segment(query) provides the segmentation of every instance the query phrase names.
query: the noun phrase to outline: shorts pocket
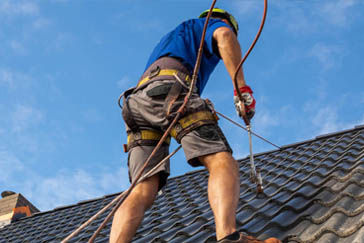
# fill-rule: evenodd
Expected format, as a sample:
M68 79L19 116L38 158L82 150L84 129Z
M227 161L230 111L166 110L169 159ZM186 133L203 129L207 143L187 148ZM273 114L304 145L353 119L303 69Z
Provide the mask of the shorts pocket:
M162 99L166 98L166 97L170 90L173 84L171 83L167 84L166 84L154 87L147 91L146 92L146 93L149 97Z
M196 127L196 131L201 138L211 141L218 141L221 139L220 136L219 132L216 129L216 125L204 125L197 128Z

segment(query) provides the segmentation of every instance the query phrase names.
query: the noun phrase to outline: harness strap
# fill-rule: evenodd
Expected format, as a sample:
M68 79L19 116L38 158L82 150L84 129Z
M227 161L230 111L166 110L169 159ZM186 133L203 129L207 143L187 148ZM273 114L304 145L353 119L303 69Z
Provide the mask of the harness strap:
M190 70L185 67L182 60L178 58L165 56L160 58L150 65L139 80L136 90L141 89L153 81L164 80L175 80L175 75L177 75L188 85L190 84L191 80Z
M189 75L182 72L178 70L172 69L160 69L160 67L158 65L155 70L151 71L150 75L142 79L138 82L137 87L139 87L151 80L157 77L162 76L174 76L176 75L180 77L183 76L181 77L185 77L181 79L186 82L188 86L190 83L191 79Z
M180 95L182 91L183 87L180 83L176 81L171 87L166 98L165 97L164 110L166 113L166 117L169 118L170 118L172 111L173 104L174 104Z
M140 130L136 132L130 131L132 132L128 132L127 140L127 144L124 144L124 152L128 152L131 148L138 146L155 146L162 137L163 136L162 132L161 132L154 130ZM170 144L171 137L167 137L166 141L164 143L168 145Z
M217 117L210 111L200 111L188 115L180 119L177 123L172 129L170 133L170 135L176 139L178 143L180 143L182 138L188 133L197 128L204 125L211 124L216 124L217 122Z

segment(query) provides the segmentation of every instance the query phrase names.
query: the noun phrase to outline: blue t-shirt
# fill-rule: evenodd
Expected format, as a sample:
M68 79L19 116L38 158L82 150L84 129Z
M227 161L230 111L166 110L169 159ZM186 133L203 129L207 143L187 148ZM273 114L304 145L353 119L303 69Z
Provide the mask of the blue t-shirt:
M172 31L165 35L154 49L146 65L146 69L155 61L161 57L167 56L176 57L183 60L182 62L189 71L192 74L196 61L205 20L205 18L200 19L194 19L188 20L179 25ZM220 27L231 27L219 19L210 19L206 32L203 53L198 78L196 85L200 94L201 94L208 80L210 75L218 63L221 58L214 52L213 43L213 34L216 29Z

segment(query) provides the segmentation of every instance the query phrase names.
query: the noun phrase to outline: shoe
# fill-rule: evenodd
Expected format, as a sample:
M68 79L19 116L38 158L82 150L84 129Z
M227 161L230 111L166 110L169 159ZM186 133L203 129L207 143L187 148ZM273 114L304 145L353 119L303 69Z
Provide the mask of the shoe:
M275 238L270 238L263 241L261 240L259 240L251 236L247 236L241 233L240 234L240 238L237 240L230 240L224 239L226 240L219 241L219 243L282 243L281 241Z

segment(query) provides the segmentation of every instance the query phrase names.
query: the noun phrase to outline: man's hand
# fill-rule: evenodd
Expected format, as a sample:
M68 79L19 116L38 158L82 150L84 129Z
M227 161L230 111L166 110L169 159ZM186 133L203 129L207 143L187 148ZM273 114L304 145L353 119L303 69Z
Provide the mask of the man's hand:
M246 85L247 86L240 87L241 95L242 93L243 102L241 102L238 96L237 91L234 91L234 102L235 106L238 116L239 116L244 119L243 115L244 117L245 113L247 117L250 121L252 119L255 113L255 106L256 102L253 96L253 92L250 87Z

